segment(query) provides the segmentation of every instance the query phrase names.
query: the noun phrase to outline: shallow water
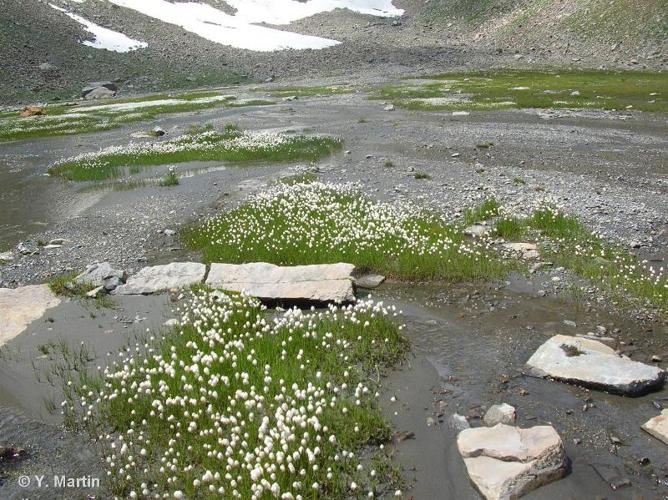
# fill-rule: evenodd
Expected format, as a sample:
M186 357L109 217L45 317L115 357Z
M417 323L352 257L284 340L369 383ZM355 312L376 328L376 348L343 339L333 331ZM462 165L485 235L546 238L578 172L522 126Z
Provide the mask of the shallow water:
M600 324L619 327L627 341L640 335L634 322L602 313L578 310L576 305L566 300L538 297L530 293L513 291L517 284L497 290L482 285L479 296L473 286L447 290L434 284L408 289L398 286L387 286L379 291L376 298L395 304L403 310L407 327L405 331L414 348L406 364L390 374L385 383L382 407L399 432L415 432L416 438L396 444L396 458L414 486L407 491L415 499L443 498L452 499L480 498L469 483L463 463L456 448L456 433L448 425L448 417L456 412L468 417L473 427L479 424L486 408L494 404L506 402L516 407L520 427L552 424L562 437L572 468L567 477L533 492L525 498L654 498L668 493L668 484L658 485L651 471L660 473L668 466L665 445L643 432L639 426L658 413L652 402L668 398L668 389L639 398L625 398L555 382L526 377L521 372L523 365L537 347L554 334L588 333ZM667 346L668 331L653 332L655 345ZM628 479L629 485L613 490L609 484L624 484ZM622 446L612 445L611 436L621 439ZM639 465L642 458L649 459L651 466ZM577 327L568 326L563 320L576 321ZM593 408L583 411L586 402L593 404ZM396 404L389 401L392 395L397 398ZM644 360L639 351L637 359Z
M504 401L517 407L519 426L552 424L562 436L572 468L567 477L533 492L526 498L567 499L604 497L623 498L654 498L668 493L667 485L658 485L651 472L661 473L668 465L664 444L640 431L640 424L657 413L652 403L668 399L668 389L633 400L555 382L524 377L520 369L534 350L551 335L585 333L600 324L621 328L624 341L635 337L638 345L646 346L632 321L596 311L584 311L564 299L535 297L530 283L517 278L513 282L496 285L464 286L427 285L411 286L385 284L373 294L375 299L399 306L412 347L405 363L390 372L383 382L380 405L398 432L415 432L415 437L390 447L409 484L405 498L424 499L477 499L456 448L456 433L447 426L447 419L454 411L467 416L474 427L479 424L486 407ZM103 366L114 359L118 350L142 340L147 331L157 332L172 315L173 304L168 295L147 297L116 297L114 309L100 308L77 301L67 301L53 309L2 349L0 359L0 427L15 445L29 449L29 458L4 471L8 476L0 491L2 499L18 493L16 478L27 470L38 471L54 464L49 450L60 447L66 455L76 449L76 460L56 463L62 474L95 473L99 466L90 445L75 435L64 438L56 426L62 421L58 411L48 411L46 401L59 405L61 398L58 384L47 378L52 361L43 353L43 345L65 339L72 348L84 343L94 355L88 366ZM668 331L656 331L651 350L668 348ZM644 347L633 355L640 361L647 351ZM609 483L620 484L630 483L613 492ZM622 446L612 446L611 436L621 439ZM576 322L576 328L563 322L567 319ZM585 402L594 406L586 411L582 409ZM649 460L650 465L640 465L640 459Z

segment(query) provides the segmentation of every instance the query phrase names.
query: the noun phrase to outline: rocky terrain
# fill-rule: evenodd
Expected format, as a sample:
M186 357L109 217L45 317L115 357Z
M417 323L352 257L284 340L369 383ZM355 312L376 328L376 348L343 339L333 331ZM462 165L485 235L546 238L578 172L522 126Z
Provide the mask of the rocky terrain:
M77 97L84 86L93 81L113 80L118 82L122 93L245 81L261 81L274 78L322 75L344 75L369 70L392 74L462 68L525 66L530 65L648 69L666 69L666 12L659 1L616 1L611 4L598 0L535 3L526 1L459 2L400 0L394 4L406 12L399 18L381 18L340 10L318 14L277 28L310 35L328 37L345 43L324 50L288 51L265 53L231 48L208 41L179 27L158 21L108 2L71 2L67 0L54 0L51 4L74 12L104 27L119 30L130 37L148 42L147 48L123 54L87 47L78 42L92 38L78 23L41 0L7 0L3 5L4 14L0 22L0 41L5 48L0 79L0 102L5 104ZM639 16L625 16L626 9L639 12ZM225 9L225 2L212 2L213 7Z

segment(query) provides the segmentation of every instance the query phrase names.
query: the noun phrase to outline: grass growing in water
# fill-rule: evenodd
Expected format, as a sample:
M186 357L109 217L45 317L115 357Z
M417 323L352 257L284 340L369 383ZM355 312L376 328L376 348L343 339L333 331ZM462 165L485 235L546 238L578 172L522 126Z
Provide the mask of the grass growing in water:
M139 143L126 146L114 146L95 153L87 153L57 162L49 169L49 173L76 181L101 180L121 176L127 167L137 169L141 166L146 166L193 161L225 161L234 162L316 160L330 153L335 149L341 147L341 141L335 138L315 136L295 136L266 132L243 132L233 126L228 126L222 131L209 131L197 134L190 134L168 141Z
M174 169L174 167L170 167L167 174L165 176L160 182L160 186L167 187L171 186L175 186L179 184L179 178Z
M422 85L407 84L386 86L378 89L372 98L393 101L395 105L418 110L487 110L521 108L553 108L632 109L644 111L668 111L668 81L663 73L627 71L623 72L607 71L576 71L540 72L521 70L506 70L495 72L452 73L425 77L432 81Z
M622 298L634 298L660 310L665 314L668 310L668 279L661 273L654 273L643 266L632 254L616 245L607 242L587 229L577 218L565 214L551 207L547 207L536 211L526 222L529 227L540 230L551 241L542 252L556 263L570 269L579 275L595 281Z
M74 281L78 273L72 272L53 277L47 283L52 292L57 295L71 297L85 297L87 293L95 287L89 284L78 284Z
M158 341L143 346L102 373L100 378L66 386L66 418L72 426L86 428L100 443L105 455L110 491L124 498L167 495L171 498L348 498L363 495L383 496L392 485L371 460L364 461L360 455L391 439L391 431L376 408L377 371L400 360L405 343L391 317L394 311L368 301L344 309L308 314L294 309L271 319L254 299L200 290L183 313L181 325ZM374 459L388 461L380 452Z
M224 213L200 225L185 230L182 235L186 243L193 248L202 250L205 261L235 263L262 261L285 265L349 262L361 268L404 279L438 279L455 281L500 276L506 269L506 265L494 257L485 244L466 239L459 228L432 214L421 212L410 206L377 203L362 195L354 186L313 182L309 184L278 185L260 194L231 212Z

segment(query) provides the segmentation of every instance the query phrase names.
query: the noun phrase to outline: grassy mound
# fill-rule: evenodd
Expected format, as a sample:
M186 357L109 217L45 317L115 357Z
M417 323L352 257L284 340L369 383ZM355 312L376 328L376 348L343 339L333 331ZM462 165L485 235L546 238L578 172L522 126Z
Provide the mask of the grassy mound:
M101 379L89 378L67 386L65 409L68 424L87 428L99 441L105 455L109 486L114 493L124 498L150 497L167 494L171 498L345 498L368 494L381 495L392 485L382 467L389 467L383 454L374 454L374 448L392 437L376 406L377 388L370 375L399 359L405 345L392 318L393 311L368 301L339 310L307 314L294 309L272 319L253 299L200 290L184 312L180 325L156 344L148 344L103 372Z
M190 134L168 141L138 143L127 146L113 146L94 153L87 153L57 162L49 169L49 173L76 181L101 180L120 176L126 172L136 173L139 167L193 161L205 161L210 160L234 162L316 160L328 154L333 150L341 146L341 140L327 137L301 136L260 132L243 132L234 126L228 126L222 131L209 130L199 133Z
M377 203L361 194L352 186L313 182L306 184L283 184L275 186L234 210L183 232L184 239L193 248L202 249L205 261L235 263L262 261L283 265L313 264L349 262L361 268L404 279L466 280L501 275L506 268L482 242L472 241L464 237L459 227L446 223L438 217L411 207Z

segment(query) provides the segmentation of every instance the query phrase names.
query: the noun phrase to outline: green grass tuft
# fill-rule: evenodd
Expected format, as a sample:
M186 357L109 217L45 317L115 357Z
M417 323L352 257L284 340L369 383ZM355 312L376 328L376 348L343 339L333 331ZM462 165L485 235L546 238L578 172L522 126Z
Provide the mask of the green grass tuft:
M314 173L310 172L301 173L285 176L279 179L279 182L286 185L305 184L311 183L316 181L317 177Z
M522 238L526 232L526 226L523 220L516 218L502 218L495 223L494 234L507 240L518 240Z
M85 297L87 293L95 287L89 284L78 284L74 281L77 275L75 272L71 272L53 277L47 283L53 293L60 296L71 297Z
M160 186L165 187L175 186L179 184L179 179L178 175L173 168L170 168L168 172L160 182Z
M498 201L493 198L489 198L476 207L467 209L464 211L463 222L466 226L472 225L491 218L497 216L501 207Z

